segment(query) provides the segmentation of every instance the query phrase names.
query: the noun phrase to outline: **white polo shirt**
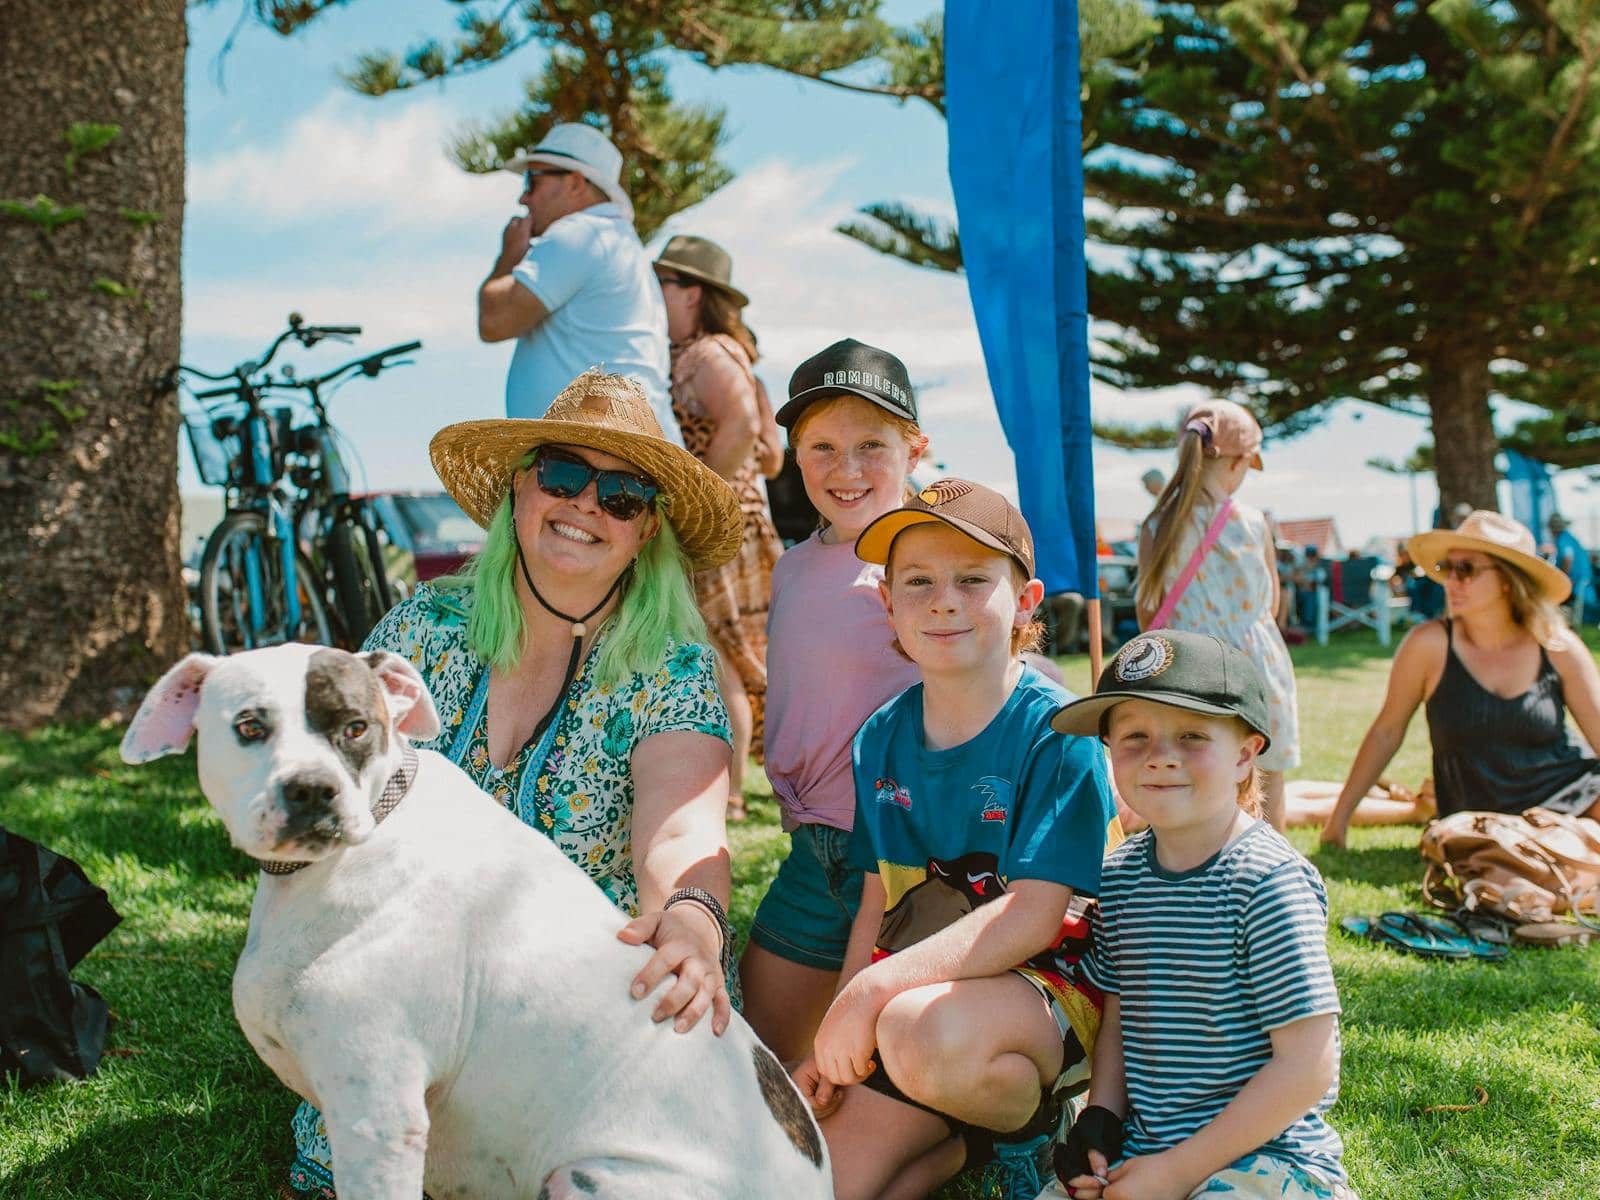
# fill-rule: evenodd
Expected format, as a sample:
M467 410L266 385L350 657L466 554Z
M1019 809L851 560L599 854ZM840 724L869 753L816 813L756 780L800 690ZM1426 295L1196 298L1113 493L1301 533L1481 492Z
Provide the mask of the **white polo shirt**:
M632 224L613 203L602 203L559 218L531 242L526 256L513 270L513 278L541 302L549 316L517 340L506 381L506 414L513 418L541 418L556 395L577 376L594 365L639 380L669 440L681 444L681 436L671 409L669 390L670 366L666 312L656 276Z

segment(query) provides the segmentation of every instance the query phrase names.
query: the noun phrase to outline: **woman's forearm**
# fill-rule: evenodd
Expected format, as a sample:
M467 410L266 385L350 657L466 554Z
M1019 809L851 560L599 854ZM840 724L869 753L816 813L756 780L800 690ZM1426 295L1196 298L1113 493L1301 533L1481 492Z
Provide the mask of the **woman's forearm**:
M731 897L731 871L730 858L726 848L715 840L688 831L660 837L636 863L640 911L645 913L658 911L673 892L688 886L703 889L715 897L726 907Z
M1358 804L1368 793L1397 752L1404 738L1404 730L1395 730L1375 724L1368 732L1361 744L1327 824L1328 829L1342 834L1346 829Z

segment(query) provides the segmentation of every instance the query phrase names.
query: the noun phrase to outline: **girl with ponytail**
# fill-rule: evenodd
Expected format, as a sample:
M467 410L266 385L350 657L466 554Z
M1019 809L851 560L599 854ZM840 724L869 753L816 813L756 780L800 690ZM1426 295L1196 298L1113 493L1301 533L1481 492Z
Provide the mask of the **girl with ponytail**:
M1264 815L1281 831L1285 821L1284 772L1299 763L1296 690L1292 664L1274 617L1279 599L1274 537L1263 513L1232 498L1251 468L1261 469L1262 430L1245 408L1225 399L1205 402L1189 412L1180 431L1177 466L1140 530L1136 603L1141 629L1175 628L1210 634L1243 651L1258 666L1268 687L1270 748L1257 759Z

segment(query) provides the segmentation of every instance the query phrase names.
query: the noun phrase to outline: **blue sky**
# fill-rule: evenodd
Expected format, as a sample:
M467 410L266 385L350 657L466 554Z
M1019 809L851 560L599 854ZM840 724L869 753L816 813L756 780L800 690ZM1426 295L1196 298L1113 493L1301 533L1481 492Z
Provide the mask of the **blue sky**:
M362 325L366 332L354 348L330 345L287 358L305 373L325 369L356 353L415 338L425 342L415 366L352 384L334 401L334 420L354 442L368 488L435 486L425 447L435 430L455 420L501 415L508 347L476 341L474 295L496 256L500 229L515 209L519 184L509 175L470 177L448 161L443 145L463 125L515 107L538 50L467 77L374 101L348 92L334 73L368 48L403 49L421 34L448 35L453 7L439 0L358 0L288 42L251 22L237 27L237 4L189 11L188 188L184 249L184 360L217 371L260 351L294 308L316 323ZM773 395L782 396L791 368L815 350L847 334L890 349L910 365L934 457L950 471L1014 492L1016 464L995 418L963 280L890 261L831 231L860 204L897 199L952 214L943 121L925 104L900 105L754 69L710 71L679 59L670 72L676 96L726 105L732 136L724 154L737 179L662 231L707 235L729 248L765 357L758 367ZM1424 422L1351 403L1313 434L1265 448L1267 471L1251 480L1241 497L1282 517L1336 516L1347 543L1411 530L1410 483L1363 467L1370 455L1402 458L1427 435ZM1138 476L1151 466L1167 469L1169 453L1096 448L1096 506L1104 518L1137 518L1146 507ZM1174 418L1187 393L1126 394L1095 385L1096 418L1139 422ZM1563 504L1588 539L1600 496L1563 480ZM890 17L909 21L934 7L914 0L890 0ZM1424 522L1436 501L1431 476L1419 479L1416 505ZM184 450L179 483L187 494L202 490ZM217 56L231 31L235 39L226 60Z

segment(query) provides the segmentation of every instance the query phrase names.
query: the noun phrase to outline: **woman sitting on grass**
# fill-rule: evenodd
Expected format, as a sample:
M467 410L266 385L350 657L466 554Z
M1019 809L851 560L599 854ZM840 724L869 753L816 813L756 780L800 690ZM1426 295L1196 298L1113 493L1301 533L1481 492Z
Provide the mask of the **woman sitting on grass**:
M548 837L634 920L619 936L656 950L636 980L644 996L669 972L677 978L656 1003L652 1016L686 1032L707 1015L716 1034L730 1022L731 931L724 911L732 885L724 819L729 765L729 724L687 571L715 567L736 554L742 533L738 502L726 483L689 453L665 440L643 391L630 379L590 370L557 395L543 419L476 420L449 426L432 440L431 459L447 492L489 532L483 550L463 575L421 587L379 623L363 648L393 650L419 667L436 702L444 733L424 746L449 756L491 797ZM335 1168L320 1112L303 1103L293 1120L297 1153L288 1194L333 1196Z
M1600 671L1582 641L1564 625L1558 608L1571 586L1560 570L1536 557L1533 536L1520 524L1495 512L1475 511L1456 530L1435 530L1414 536L1407 545L1412 560L1445 586L1449 615L1417 626L1403 641L1393 661L1385 703L1364 738L1321 840L1342 847L1355 807L1398 751L1417 706L1425 706L1433 756L1433 777L1439 814L1478 809L1517 814L1535 805L1578 816L1600 816L1600 762L1584 753L1571 737L1564 718L1569 711L1590 747L1600 743Z

